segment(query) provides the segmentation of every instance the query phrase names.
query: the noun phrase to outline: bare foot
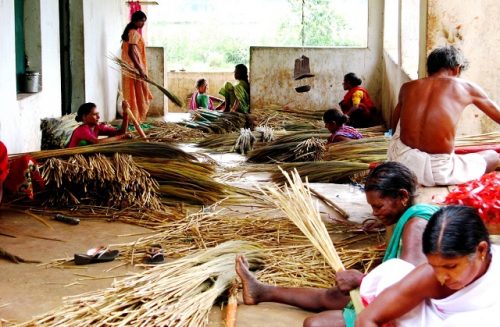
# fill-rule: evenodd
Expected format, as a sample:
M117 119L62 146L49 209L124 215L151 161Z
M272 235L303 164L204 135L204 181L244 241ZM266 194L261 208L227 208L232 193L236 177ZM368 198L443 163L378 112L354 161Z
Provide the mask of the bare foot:
M260 296L259 296L264 285L257 281L256 279L249 270L249 266L247 261L244 256L238 255L236 258L236 263L235 267L236 271L242 282L243 290L243 299L245 304L250 305L258 304Z

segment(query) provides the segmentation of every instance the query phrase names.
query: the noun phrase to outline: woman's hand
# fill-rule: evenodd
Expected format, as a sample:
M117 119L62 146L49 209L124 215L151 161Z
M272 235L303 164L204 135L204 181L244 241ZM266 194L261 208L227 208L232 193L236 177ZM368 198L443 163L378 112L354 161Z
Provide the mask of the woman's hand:
M365 275L359 271L355 270L347 270L343 271L338 271L336 274L336 278L337 286L339 290L346 293L350 291L359 287L361 283L361 281Z

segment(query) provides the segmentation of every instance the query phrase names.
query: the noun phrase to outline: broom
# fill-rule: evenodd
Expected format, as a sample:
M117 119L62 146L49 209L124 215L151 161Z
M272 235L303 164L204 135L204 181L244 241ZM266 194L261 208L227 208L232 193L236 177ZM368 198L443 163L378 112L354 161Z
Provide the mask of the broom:
M335 271L345 270L344 266L333 244L329 234L320 216L317 205L313 201L311 193L306 181L306 186L302 182L300 176L296 170L292 172L290 176L287 172L282 170L283 175L287 178L289 186L285 185L282 191L275 186L266 186L264 191L260 186L259 190L269 197L276 207L281 209L297 226L311 242L320 252ZM363 307L358 289L350 292L351 299L357 313L361 312Z
M153 85L156 87L175 104L180 107L183 107L184 104L182 100L174 94L170 92L165 88L148 77L143 78L134 67L129 64L118 57L114 56L115 57L110 58L111 60L121 67L123 74L134 79L141 80Z

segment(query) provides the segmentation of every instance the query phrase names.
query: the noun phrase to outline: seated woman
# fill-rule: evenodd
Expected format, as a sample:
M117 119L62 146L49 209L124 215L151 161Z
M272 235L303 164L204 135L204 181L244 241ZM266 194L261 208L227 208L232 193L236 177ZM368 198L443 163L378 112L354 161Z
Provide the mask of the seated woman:
M225 99L223 103L219 105L216 109L222 109L224 106L224 112L231 112L250 113L250 89L248 77L248 68L243 64L239 64L235 66L234 77L239 82L233 86L229 81L221 88L219 92Z
M499 326L498 320L500 307L500 280L500 247L491 245L487 229L474 208L463 206L449 206L443 208L434 214L429 221L423 234L423 249L428 261L415 268L412 264L397 259L389 261L379 266L364 279L360 290L364 300L371 302L365 310L361 312L356 322L356 326L381 326L386 323L391 322L398 326L440 326L445 327L476 326Z
M343 87L347 92L342 100L339 104L343 113L349 116L349 121L348 125L358 128L364 128L377 125L380 121L377 111L366 89L360 86L362 81L353 73L349 73L344 76Z
M357 139L362 139L362 134L358 132L355 128L345 125L348 120L348 116L342 114L339 110L335 109L328 109L323 115L323 119L325 126L332 134L328 139L327 144L329 144L346 140Z
M120 129L118 130L113 127L109 126L104 123L99 124L100 117L95 104L93 103L85 103L79 107L75 121L84 123L74 130L67 146L68 148L92 144L113 142L119 140L132 138L131 134L127 133L129 119L126 108L128 107L128 103L124 100L122 103L123 113L123 121ZM106 138L98 138L102 135L110 136Z
M205 109L214 110L215 108L213 101L223 102L223 100L206 94L208 88L208 84L207 79L203 78L196 81L196 87L197 91L193 93L191 97L188 105L189 109L194 110L203 108Z
M374 216L382 223L387 226L396 225L385 254L384 261L398 257L415 265L425 262L425 258L421 248L421 237L428 220L439 208L433 205L421 204L413 205L417 183L415 175L406 167L396 162L387 162L380 165L370 172L365 184L366 198L372 208ZM354 326L355 313L351 304L346 308L350 300L348 291L358 288L364 276L360 271L350 270L336 273L337 286L329 289L297 288L278 287L261 283L251 274L243 257L237 257L236 262L236 272L240 276L243 286L243 298L245 304L257 304L261 302L275 302L297 306L303 309L320 313L307 318L304 322L304 326Z

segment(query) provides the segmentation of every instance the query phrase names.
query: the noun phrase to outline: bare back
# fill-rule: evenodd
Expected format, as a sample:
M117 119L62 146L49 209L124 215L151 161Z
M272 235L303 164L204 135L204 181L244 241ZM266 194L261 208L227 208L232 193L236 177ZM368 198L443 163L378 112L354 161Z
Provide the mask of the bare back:
M397 110L400 120L401 141L408 146L432 154L453 152L456 128L461 115L466 106L473 104L498 123L500 119L500 111L498 105L491 101L481 89L472 83L459 78L437 73L429 77L409 82L401 86Z

